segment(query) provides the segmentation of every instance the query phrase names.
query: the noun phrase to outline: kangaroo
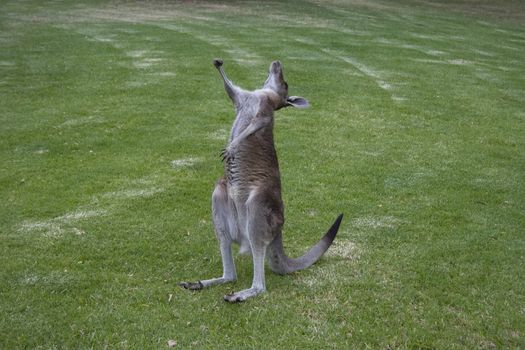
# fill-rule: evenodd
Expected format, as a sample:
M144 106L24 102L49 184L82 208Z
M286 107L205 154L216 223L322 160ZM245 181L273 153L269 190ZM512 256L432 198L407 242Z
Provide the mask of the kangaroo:
M273 137L274 111L289 106L304 108L309 106L308 101L300 96L288 96L288 86L283 77L283 69L279 60L271 63L268 76L262 88L254 91L246 91L234 85L227 77L222 67L223 61L216 58L213 63L222 78L226 92L235 106L236 115L227 147L221 153L225 166L224 176L218 180L212 195L212 216L222 258L223 272L222 277L194 282L179 282L182 287L192 290L198 290L215 285L236 281L237 277L232 252L232 242L240 245L239 253L251 253L253 260L253 280L251 288L225 295L224 299L229 302L240 302L266 291L264 267L265 256L271 270L278 274L285 274L304 269L316 262L331 245L338 231L343 215L341 213L321 240L302 256L295 259L289 258L284 252L282 240L282 229L284 222L284 208L281 196L281 186L278 162Z

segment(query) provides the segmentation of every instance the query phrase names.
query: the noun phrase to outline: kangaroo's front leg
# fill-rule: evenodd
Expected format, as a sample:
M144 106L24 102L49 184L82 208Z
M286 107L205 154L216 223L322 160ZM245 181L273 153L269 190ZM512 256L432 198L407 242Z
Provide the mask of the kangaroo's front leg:
M269 126L271 122L271 118L269 116L259 115L253 119L250 123L241 133L237 135L231 140L226 148L222 150L221 155L223 159L234 159L236 151L241 142L242 142L247 138L263 128Z
M234 85L230 79L226 75L222 67L223 61L219 59L216 59L212 62L218 71L223 81L225 90L232 101L236 106L240 103L241 96L243 93L242 89Z
M229 206L226 187L226 181L223 179L219 179L212 196L212 206L213 220L217 237L219 241L223 268L223 276L221 277L194 282L182 282L178 284L187 289L194 290L198 290L215 285L231 282L236 280L236 271L231 249L232 241L230 230L230 224L233 220L231 207Z

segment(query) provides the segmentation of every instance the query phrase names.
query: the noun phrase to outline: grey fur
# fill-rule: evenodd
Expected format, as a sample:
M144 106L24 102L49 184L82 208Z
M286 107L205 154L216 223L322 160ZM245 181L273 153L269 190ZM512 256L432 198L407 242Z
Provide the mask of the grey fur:
M223 271L222 277L195 282L181 282L180 285L187 289L196 290L219 284L235 281L237 277L231 247L233 242L240 244L240 253L252 253L254 272L251 288L227 295L223 298L230 302L239 302L265 291L264 260L266 256L270 268L276 273L284 274L306 268L316 262L330 246L337 233L342 217L342 213L322 239L300 258L292 259L285 255L282 243L282 227L284 223L284 210L281 194L281 186L278 162L273 137L274 110L289 106L303 108L308 106L308 101L301 97L288 95L288 86L284 80L281 63L277 61L271 63L268 77L262 88L254 91L246 91L234 85L227 77L222 67L222 60L216 59L214 64L223 79L225 90L235 106L236 114L228 144L222 153L225 164L225 174L217 183L212 196L212 215L222 257Z

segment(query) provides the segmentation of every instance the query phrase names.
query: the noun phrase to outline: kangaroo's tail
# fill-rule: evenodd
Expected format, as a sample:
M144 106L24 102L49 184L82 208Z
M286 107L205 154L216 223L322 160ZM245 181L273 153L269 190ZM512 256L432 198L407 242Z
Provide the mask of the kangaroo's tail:
M294 259L290 258L285 254L282 242L282 234L277 235L268 247L267 257L269 266L273 272L280 274L285 274L304 269L315 263L325 253L332 243L338 231L343 215L344 214L340 214L330 228L317 244L314 245L309 251L299 258Z

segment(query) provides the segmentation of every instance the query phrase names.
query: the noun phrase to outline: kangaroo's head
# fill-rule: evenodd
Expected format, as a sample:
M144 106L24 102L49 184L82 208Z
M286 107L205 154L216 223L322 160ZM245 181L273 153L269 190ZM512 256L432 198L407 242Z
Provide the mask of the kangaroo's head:
M297 96L288 96L288 85L283 76L283 66L279 61L275 61L271 63L269 69L269 73L267 78L263 86L263 89L269 89L275 92L275 96L273 93L270 97L274 105L276 110L285 107L291 106L301 108L306 108L310 105L307 100L301 97Z

